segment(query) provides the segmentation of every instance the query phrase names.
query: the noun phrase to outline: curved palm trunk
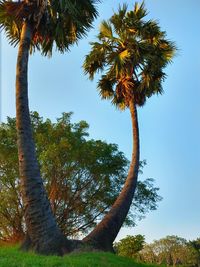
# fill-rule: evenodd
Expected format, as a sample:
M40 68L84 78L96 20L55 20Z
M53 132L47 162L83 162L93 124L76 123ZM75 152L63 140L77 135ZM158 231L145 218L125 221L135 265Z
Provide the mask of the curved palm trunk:
M46 254L61 254L62 246L64 246L64 239L57 225L51 210L50 204L45 191L36 157L35 146L33 139L28 104L28 83L27 81L28 63L30 44L32 36L32 30L28 22L24 22L21 34L17 60L16 87L16 123L18 139L18 146L19 168L23 202L25 210L25 218L27 229L27 234L28 238L24 244L24 248L28 249L30 248L35 250L36 252Z
M137 182L138 171L139 167L139 133L137 113L136 107L133 101L131 101L129 106L131 114L132 123L133 131L133 145L132 160L130 166L128 175L123 188L121 192L108 213L103 219L95 228L90 234L83 239L83 242L92 246L98 249L106 251L113 251L113 243L126 217L132 202Z

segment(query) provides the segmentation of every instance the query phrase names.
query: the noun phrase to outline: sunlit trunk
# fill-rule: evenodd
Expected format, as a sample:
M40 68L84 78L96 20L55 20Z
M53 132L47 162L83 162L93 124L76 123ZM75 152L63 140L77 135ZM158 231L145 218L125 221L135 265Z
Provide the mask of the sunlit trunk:
M24 247L32 249L39 253L48 254L62 254L62 245L64 240L58 228L50 206L50 204L45 191L36 156L35 146L32 134L28 103L28 64L29 52L32 35L32 30L30 25L26 22L24 22L22 29L18 53L17 63L16 84L16 121L18 141L18 146L19 168L23 202L25 213L25 220L27 228L27 236L29 236L29 242L26 242Z
M137 110L135 105L133 101L131 101L129 106L131 115L133 134L133 147L132 158L130 166L128 175L123 188L110 210L107 214L103 219L88 236L86 236L83 240L86 244L90 244L96 248L106 251L113 251L113 243L121 227L124 222L130 208L133 198L136 187L138 174L139 164L139 130L138 125Z

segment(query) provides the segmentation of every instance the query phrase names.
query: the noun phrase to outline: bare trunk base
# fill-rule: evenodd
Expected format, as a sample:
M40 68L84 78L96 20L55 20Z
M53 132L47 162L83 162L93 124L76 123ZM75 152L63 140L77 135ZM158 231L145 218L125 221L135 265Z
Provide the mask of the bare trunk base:
M84 240L83 238L83 243L85 247L88 247L88 250L91 251L97 250L99 251L115 253L113 246L113 244L110 240L103 238L105 239L99 240Z
M63 235L56 236L51 242L50 244L47 239L46 243L45 241L40 241L37 243L33 243L28 235L27 234L24 240L21 245L20 249L24 251L33 251L39 254L48 255L55 255L62 256L71 252L80 246L82 242L80 241L73 240L69 240Z
M104 239L103 242L91 241L92 240L87 241L83 240L84 241L78 240L69 240L65 237L63 235L57 238L53 244L47 246L46 243L33 244L30 238L27 234L20 247L21 251L32 251L38 254L47 255L53 255L62 256L66 254L72 253L89 252L94 252L99 251L115 253L113 246L109 241L106 243Z

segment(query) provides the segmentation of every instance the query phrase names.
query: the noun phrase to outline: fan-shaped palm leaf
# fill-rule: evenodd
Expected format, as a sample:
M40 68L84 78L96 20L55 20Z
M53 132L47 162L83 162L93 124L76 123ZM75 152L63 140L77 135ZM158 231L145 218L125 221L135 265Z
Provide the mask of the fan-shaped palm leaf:
M17 2L14 1L0 0L0 25L6 32L11 44L17 44L19 43L22 26L22 24L26 19L30 22L33 28L33 36L31 44L31 50L33 51L36 49L40 50L45 55L51 55L54 46L61 52L68 50L71 45L86 34L87 29L91 27L93 19L97 16L95 5L99 0L93 1L81 1L63 0L59 1L55 0L24 0ZM17 28L17 32L13 29Z

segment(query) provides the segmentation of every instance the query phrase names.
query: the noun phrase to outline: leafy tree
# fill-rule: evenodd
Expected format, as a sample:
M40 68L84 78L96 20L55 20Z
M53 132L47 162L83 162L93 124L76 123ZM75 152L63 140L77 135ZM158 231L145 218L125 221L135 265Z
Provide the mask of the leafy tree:
M191 246L196 253L195 253L197 256L197 264L195 264L199 267L200 265L200 238L196 238L198 239L189 242L189 246Z
M35 151L35 146L32 133L28 102L28 76L27 78L29 53L37 49L44 55L51 55L54 46L62 53L70 48L69 47L86 33L97 13L95 5L98 1L92 0L79 1L67 0L60 1L54 0L49 1L45 0L18 0L20 1L0 0L0 27L4 29L11 45L19 45L16 76L16 117L19 169L23 202L25 209L25 218L28 236L23 248L27 249L31 248L39 253L48 254L61 254L65 251L70 251L70 243L64 238L56 224L42 181L39 167Z
M48 119L44 121L36 112L31 114L32 127L34 130L34 138L36 142L36 149L41 169L41 173L50 201L53 213L61 230L65 235L73 237L88 232L101 218L108 210L116 198L125 180L128 162L123 153L118 151L117 145L113 144L108 144L99 140L90 140L87 133L88 125L84 120L77 123L71 123L71 113L63 113L62 117L58 118L56 122L52 122ZM22 197L19 188L19 180L16 138L15 119L8 118L7 123L0 124L0 186L1 190L0 199L0 240L9 241L17 241L23 238L26 228L23 217L24 211L22 204ZM140 219L150 210L156 209L157 203L161 198L158 194L158 188L154 187L152 178L144 181L139 181L136 191L135 199L126 221L126 225L132 225L136 223L136 219ZM141 162L141 169L143 168L144 162Z
M98 248L108 251L112 251L112 244L116 237L126 217L132 202L137 182L139 163L139 133L137 113L137 107L143 106L148 98L155 94L162 94L162 82L165 78L164 69L174 56L175 49L175 45L166 39L166 33L161 30L157 22L152 20L145 21L145 17L147 13L143 3L140 5L136 3L133 10L127 12L127 6L123 5L109 20L101 22L100 31L96 42L91 43L92 47L90 53L86 56L85 61L83 66L86 74L89 74L90 79L94 79L94 73L103 72L98 84L98 88L100 95L103 99L109 99L117 108L122 109L129 108L131 114L131 118L133 130L133 146L132 159L128 174L127 179L121 192L110 210L104 218L84 240L84 242L92 244Z
M166 236L166 237L159 240L154 241L152 244L148 244L144 246L143 250L140 251L140 259L143 261L148 263L165 264L168 266L172 265L175 266L179 265L190 266L196 266L198 262L198 256L196 252L192 247L186 240L186 239L176 236Z
M137 258L138 256L138 252L143 249L144 243L145 243L145 239L144 236L139 234L140 235L131 236L129 235L122 239L118 242L114 244L114 247L118 255L124 256L130 258Z
M150 244L145 244L143 248L140 253L140 257L139 257L142 262L153 264L153 263L157 263L157 256L154 252L154 245L153 245L154 243Z
M159 240L160 241L155 242L155 246L154 249L156 252L158 256L159 260L159 262L162 262L168 265L172 265L174 266L180 263L180 259L183 254L185 250L183 249L186 247L187 241L183 238L176 236L168 236L164 238Z

